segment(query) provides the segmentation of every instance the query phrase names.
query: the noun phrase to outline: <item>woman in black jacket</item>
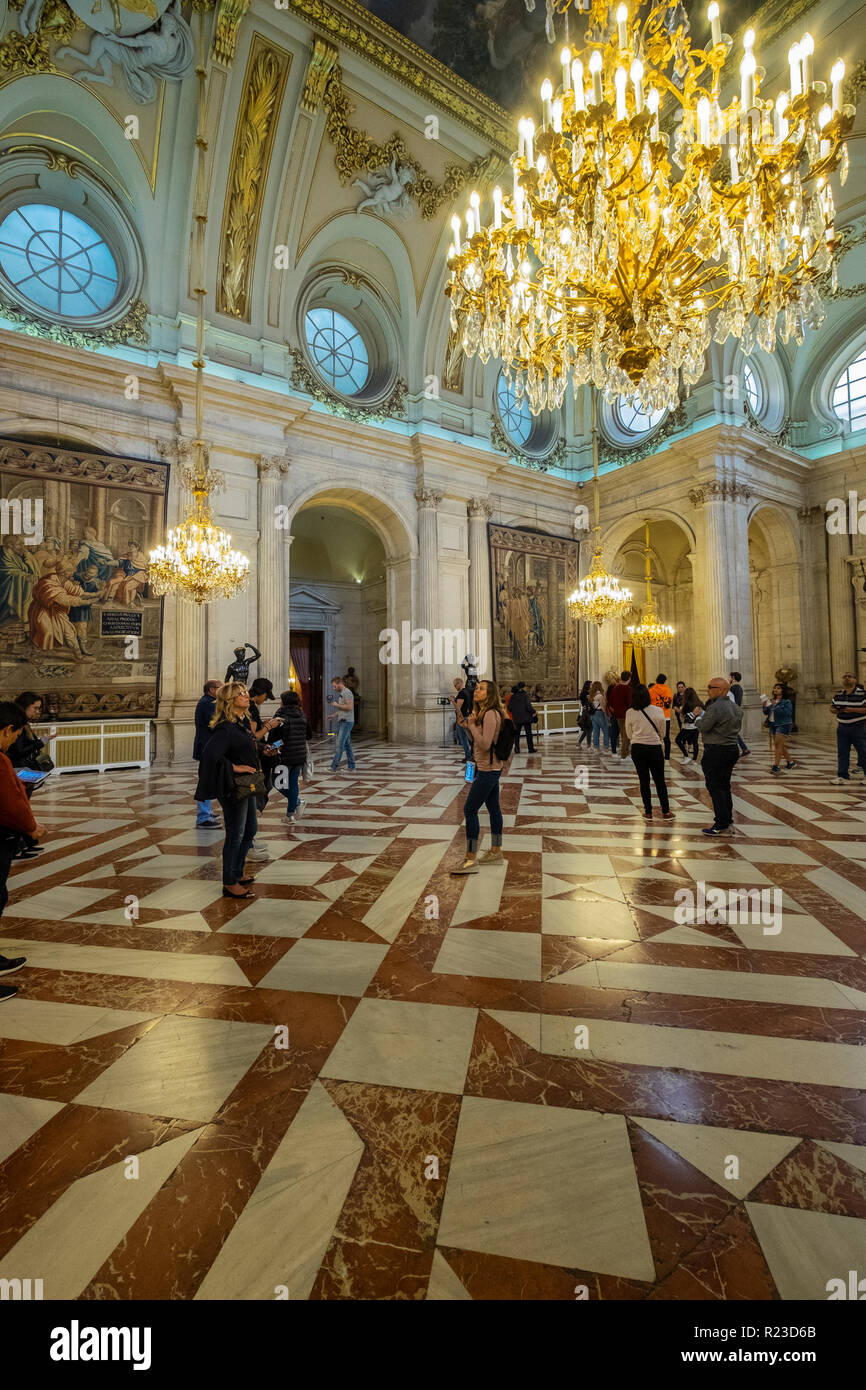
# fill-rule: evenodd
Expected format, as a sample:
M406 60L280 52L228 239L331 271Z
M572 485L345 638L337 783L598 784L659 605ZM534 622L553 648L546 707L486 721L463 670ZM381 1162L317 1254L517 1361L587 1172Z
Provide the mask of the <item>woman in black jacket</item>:
M236 774L253 774L260 771L259 752L248 717L250 697L245 684L231 680L217 690L214 716L211 722L212 733L202 751L195 797L197 801L218 800L223 810L225 834L222 856L223 880L223 896L237 898L250 898L255 896L247 889L253 878L244 875L245 859L257 832L256 795L250 795L238 800Z
M45 748L45 742L32 730L31 723L42 719L44 704L42 697L35 692L25 691L17 696L15 702L23 712L26 722L8 751L8 756L14 768L47 773L53 765L49 762L48 768L41 768L37 760ZM14 859L28 859L37 857L43 850L30 835L22 835ZM32 796L34 784L25 780L22 784L29 801Z
M692 760L697 761L698 753L699 731L696 722L696 717L705 709L694 688L688 687L684 690L680 707L681 727L675 739L675 743L688 761L690 748Z
M312 728L302 709L298 693L292 689L282 692L280 707L275 717L279 722L279 726L269 737L272 745L279 744L273 782L275 788L287 798L286 820L291 823L301 816L306 804L305 800L298 798L299 778L307 757L307 741L312 738Z
M520 753L520 737L521 729L525 730L527 745L527 752L532 755L535 751L532 738L532 717L535 711L530 701L525 682L520 681L514 688L507 706L509 714L515 727L515 742L514 749L515 753Z
M591 682L586 679L578 696L580 703L580 713L578 719L578 727L580 731L580 737L578 743L579 748L584 741L589 741L592 732L591 709L589 698Z

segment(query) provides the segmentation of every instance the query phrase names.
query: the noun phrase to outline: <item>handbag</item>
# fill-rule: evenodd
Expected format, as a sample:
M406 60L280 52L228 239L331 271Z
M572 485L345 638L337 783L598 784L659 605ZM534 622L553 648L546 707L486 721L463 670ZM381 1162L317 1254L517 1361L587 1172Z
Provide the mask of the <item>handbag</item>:
M46 750L38 754L34 760L33 765L33 770L45 773L49 773L55 769L55 764L50 755Z
M233 773L234 785L232 791L232 800L238 803L245 801L250 797L261 798L266 798L266 791L264 774L259 770L253 773Z
M309 742L306 743L306 758L302 770L302 781L306 783L310 782L314 779L315 767Z

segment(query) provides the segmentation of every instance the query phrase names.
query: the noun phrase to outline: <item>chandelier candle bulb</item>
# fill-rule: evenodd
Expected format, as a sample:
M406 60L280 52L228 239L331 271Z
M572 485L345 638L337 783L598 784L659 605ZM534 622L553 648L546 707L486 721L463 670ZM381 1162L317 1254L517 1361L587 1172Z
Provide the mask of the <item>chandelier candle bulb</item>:
M616 18L618 29L618 41L620 51L625 51L628 46L628 36L627 32L628 16L628 8L625 4L621 4L617 9L616 14Z
M643 82L643 75L644 71L642 62L638 59L635 59L631 66L630 73L631 78L634 85L636 114L641 114L644 105Z
M660 96L658 90L652 86L647 96L647 106L653 116L653 122L650 131L650 140L654 142L658 141L660 137L659 116Z
M844 61L838 60L833 66L831 73L831 89L832 109L834 113L838 112L841 107L842 91L842 84L845 74L845 66Z
M552 85L549 79L545 79L541 87L541 93L543 117L543 130L549 128L552 122L552 114L551 103L553 90Z
M522 160L525 159L526 145L526 123L524 118L518 121L518 159ZM515 189L516 185L517 172L515 168Z
M710 145L710 103L708 98L704 96L699 99L697 105L697 120L698 142L705 147Z
M799 44L794 44L790 49L788 55L790 74L791 100L802 94L801 65L801 54Z
M804 92L808 92L813 85L813 66L814 42L808 31L801 40L799 45L802 63L802 83Z
M590 72L592 76L593 92L593 105L600 105L603 101L602 70L602 58L600 53L596 50L592 54L590 58L589 65Z
M496 230L501 230L502 222L502 200L503 196L502 189L496 185L493 190L494 216L494 226Z
M774 135L778 143L782 143L787 139L789 132L789 125L785 113L788 103L788 93L780 93L775 102L774 115Z
M462 244L462 226L460 218L455 214L451 219L451 225L454 237L454 243L458 254Z
M562 86L563 94L571 90L571 52L568 47L564 47L561 52L562 82Z
M707 16L710 22L712 45L715 46L721 42L721 26L719 5L714 1L708 6Z
M528 117L525 122L525 155L527 168L531 168L534 163L534 154L533 145L535 130L534 122Z
M558 98L552 103L552 120L554 133L562 135L563 101Z
M755 102L755 80L756 60L750 48L743 59L740 66L741 82L741 108L744 113L752 109Z
M585 110L584 71L582 61L577 57L572 64L571 70L574 93L575 105L576 110Z
M617 120L625 120L627 115L626 104L626 94L627 74L625 68L619 67L615 70L614 79L616 94L616 114Z

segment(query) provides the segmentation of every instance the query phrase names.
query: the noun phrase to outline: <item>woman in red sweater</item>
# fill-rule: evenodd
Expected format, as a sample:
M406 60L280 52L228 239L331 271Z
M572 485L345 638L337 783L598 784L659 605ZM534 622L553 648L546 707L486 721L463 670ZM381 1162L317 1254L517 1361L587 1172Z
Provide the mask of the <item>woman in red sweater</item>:
M25 722L24 714L19 705L0 701L0 916L8 901L7 880L13 856L20 837L26 834L36 841L44 836L44 827L35 821L22 783L16 775L6 751L17 738ZM14 973L24 965L25 957L10 958L0 954L0 976ZM0 985L0 1003L18 994L15 987Z

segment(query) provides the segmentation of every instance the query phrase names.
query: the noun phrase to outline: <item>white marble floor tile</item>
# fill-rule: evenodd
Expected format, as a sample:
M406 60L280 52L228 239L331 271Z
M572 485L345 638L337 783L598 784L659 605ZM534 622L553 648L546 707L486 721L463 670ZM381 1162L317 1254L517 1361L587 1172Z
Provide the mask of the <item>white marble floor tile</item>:
M851 1002L833 981L792 975L765 974L604 960L587 962L555 977L555 983L584 984L593 987L620 989L719 999L746 1000L828 1009L851 1009Z
M446 933L433 968L435 973L527 980L541 980L541 936L537 933L456 928L451 927Z
M426 1295L426 1301L472 1301L471 1296L451 1268L440 1251L435 1250Z
M866 921L866 892L856 886L834 871L825 866L808 872L804 875L820 889L832 897L844 907L857 914L862 922Z
M608 855L576 852L552 852L544 850L542 860L542 867L544 872L555 876L565 874L611 878L614 872Z
M501 865L481 866L477 875L470 875L465 878L460 898L451 920L451 925L456 926L477 918L496 914L499 909L507 871L507 862Z
M164 951L48 941L16 939L16 950L27 956L28 965L35 968L99 974L156 980L160 979L249 987L249 981L232 957L212 954Z
M364 1150L364 1144L319 1081L314 1083L196 1294L196 1300L273 1300L279 1287L287 1288L289 1301L308 1299Z
M744 945L753 950L766 950L805 954L844 956L849 957L857 954L816 919L808 914L795 914L783 909L781 919L781 931L775 936L765 934L762 926L756 923L731 922L731 929Z
M472 1008L364 998L358 1005L322 1069L321 1076L342 1080L457 1094L462 1093L475 1027L477 1010Z
M847 1143L837 1143L819 1140L819 1145L855 1168L862 1172L866 1173L866 1145L859 1145Z
M222 885L219 879L212 880L180 880L164 885L154 892L141 899L140 907L158 908L180 912L191 911L198 911L214 902L222 896Z
M354 854L362 855L371 854L378 856L391 844L394 836L381 837L360 835L347 835L343 834L336 837L327 847L328 853L347 855Z
M43 1099L4 1093L0 1093L0 1164L12 1154L57 1113L64 1108L64 1103Z
M654 1281L655 1273L624 1117L548 1106L466 1096L463 1100L438 1235L439 1244L564 1267L576 1267L625 1278Z
M10 883L10 902L4 914L7 918L43 919L49 921L62 920L85 909L114 891L111 887L96 888L81 888L65 885L53 888L23 899L15 898L16 882Z
M866 1267L866 1220L839 1215L747 1202L746 1209L782 1300L828 1301L828 1281L842 1279L846 1297L851 1297L849 1290L849 1271L854 1269L861 1278Z
M709 884L732 884L737 886L770 885L772 880L752 865L742 860L716 860L709 857L701 858L680 859L680 862L691 877L697 881L703 881Z
M273 1026L177 1015L161 1019L135 1047L129 1049L75 1097L76 1102L112 1109L129 1110L160 1116L209 1121L266 1045L274 1041Z
M790 1153L800 1144L801 1138L760 1132L633 1117L637 1124L706 1175L720 1187L742 1200ZM737 1173L736 1177L727 1175Z
M588 1048L580 1054L613 1063L658 1067L858 1089L863 1086L863 1050L851 1044L829 1043L604 1020L546 1015L542 1017L542 1040L544 1053L575 1058L575 1027L584 1024L588 1031Z
M430 877L436 870L448 849L448 844L440 841L424 844L415 849L362 919L365 926L389 942L393 942L397 937L414 905L424 891Z
M30 999L20 994L4 1003L0 1015L0 1036L41 1043L66 1046L117 1031L159 1017L153 1013Z
M258 984L260 988L304 992L357 996L363 995L389 949L387 945L341 941L311 940L300 941L282 956Z
M625 903L602 901L596 903L562 899L545 899L542 903L542 933L598 939L633 941L640 939L631 911Z

